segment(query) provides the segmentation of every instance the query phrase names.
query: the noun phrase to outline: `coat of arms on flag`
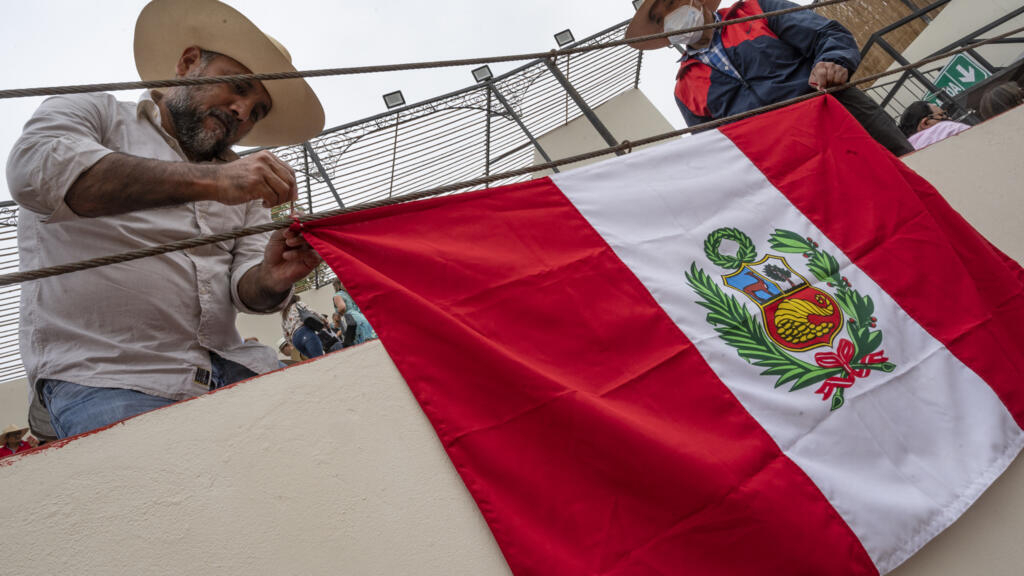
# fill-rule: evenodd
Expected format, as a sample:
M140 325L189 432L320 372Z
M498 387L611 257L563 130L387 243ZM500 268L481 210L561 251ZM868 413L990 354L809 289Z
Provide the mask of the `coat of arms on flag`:
M744 359L756 366L765 368L761 375L776 377L775 388L791 383L792 393L821 383L816 392L836 410L845 404L845 391L861 379L869 377L872 370L893 372L896 367L881 348L884 334L878 328L872 299L858 292L841 272L836 258L821 249L815 241L787 230L775 230L769 245L781 253L802 254L816 280L835 290L835 296L815 287L793 268L784 257L770 254L759 260L754 242L743 232L734 228L722 228L710 233L704 244L705 254L712 263L734 272L721 278L725 286L742 294L761 310L761 324L734 295L728 296L717 283L694 263L686 276L688 283L702 299L697 303L709 311L707 319L721 336ZM801 353L822 347L832 348L831 352L816 352L813 364L790 352ZM721 254L722 241L734 241L739 247L735 255Z

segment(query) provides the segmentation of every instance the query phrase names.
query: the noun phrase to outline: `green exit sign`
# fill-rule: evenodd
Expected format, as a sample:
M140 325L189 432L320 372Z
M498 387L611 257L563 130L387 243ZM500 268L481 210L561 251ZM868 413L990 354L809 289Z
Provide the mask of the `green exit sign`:
M965 54L961 53L955 56L943 69L934 83L937 87L945 92L949 97L955 97L975 85L990 77L990 72ZM924 100L936 104L938 99L935 94L929 94Z

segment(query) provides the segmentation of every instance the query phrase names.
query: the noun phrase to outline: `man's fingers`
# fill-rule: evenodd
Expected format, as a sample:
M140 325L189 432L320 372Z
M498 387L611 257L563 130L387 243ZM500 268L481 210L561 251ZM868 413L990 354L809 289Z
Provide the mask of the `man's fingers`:
M841 85L843 81L841 76L842 68L838 66L830 66L829 73L830 86L834 86Z
M826 87L827 78L823 74L823 68L820 63L812 69L810 77L809 84L816 89L820 90Z
M291 192L293 187L271 170L267 170L263 175L264 184L263 197L266 207L270 207L285 203L292 199Z
M846 68L838 64L826 62L819 62L812 70L811 77L809 83L812 86L820 90L845 84L849 79L849 73Z
M287 250L282 253L282 259L287 262L300 262L305 266L311 268L316 266L320 261L319 255L311 248L298 248Z
M305 239L300 232L294 231L289 228L285 228L283 236L286 246L292 248L300 246L309 246L308 242Z
M267 151L265 157L267 166L284 182L288 185L288 192L287 196L281 203L288 201L294 201L297 197L297 186L294 171L289 165L272 154Z

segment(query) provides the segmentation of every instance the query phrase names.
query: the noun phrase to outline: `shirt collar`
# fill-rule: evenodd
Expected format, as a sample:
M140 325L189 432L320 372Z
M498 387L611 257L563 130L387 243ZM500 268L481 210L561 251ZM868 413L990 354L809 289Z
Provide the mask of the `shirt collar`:
M138 97L136 114L138 118L147 117L150 121L159 126L160 124L160 114L159 107L154 99L152 90L146 90Z

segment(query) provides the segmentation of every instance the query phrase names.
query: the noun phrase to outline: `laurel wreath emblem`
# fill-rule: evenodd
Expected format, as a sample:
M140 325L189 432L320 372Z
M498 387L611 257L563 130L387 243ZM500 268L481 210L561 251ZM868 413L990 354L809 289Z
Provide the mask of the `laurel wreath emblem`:
M736 349L739 356L754 365L765 369L760 375L776 377L775 389L791 383L790 392L798 391L836 378L854 379L867 375L873 370L892 372L897 366L877 353L881 347L884 335L877 328L877 319L873 316L875 309L872 299L854 289L848 279L842 275L836 258L819 248L816 242L790 231L777 229L768 240L772 248L778 252L803 255L807 260L807 267L818 281L827 283L830 288L834 288L836 301L849 319L846 329L853 346L853 353L847 367L815 365L793 356L772 340L757 318L734 296L725 294L718 284L694 262L685 275L688 283L701 298L697 303L708 311L707 320L726 343ZM710 234L704 245L707 256L715 264L727 269L738 269L742 264L755 262L757 255L753 242L742 232L734 228L722 228ZM845 386L835 389L831 399L831 410L837 410L845 404ZM720 254L723 240L735 241L740 247L734 256Z

